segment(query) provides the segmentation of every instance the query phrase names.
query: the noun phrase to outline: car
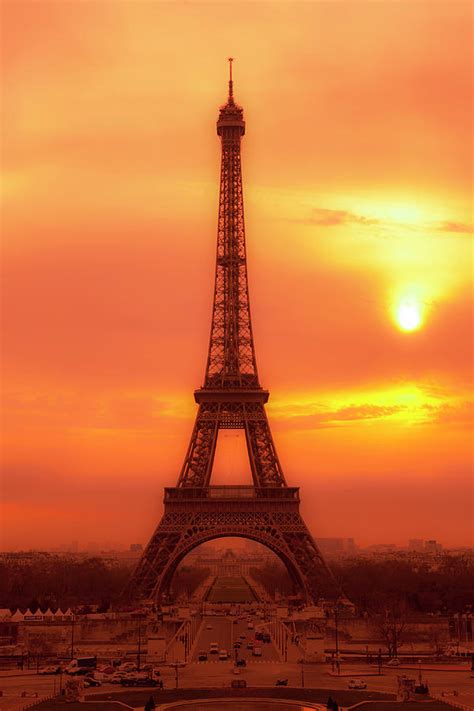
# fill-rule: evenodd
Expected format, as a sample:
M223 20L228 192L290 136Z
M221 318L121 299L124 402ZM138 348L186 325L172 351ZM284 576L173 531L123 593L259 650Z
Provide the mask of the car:
M248 685L247 684L246 680L242 679L233 679L231 683L231 688L244 688Z
M123 672L132 672L137 670L137 665L131 662L125 662L120 665L120 671Z
M103 666L98 666L96 671L93 673L98 674L105 676L103 677L108 676L114 673L116 670L115 668L109 665L101 665ZM102 676L99 676L95 678L102 678Z
M148 676L142 678L140 674L138 677L130 678L125 678L121 680L121 685L125 687L155 687L159 684L158 680L152 678Z
M252 653L253 656L262 656L262 651L261 647L255 646L254 647Z
M92 672L91 671L90 667L79 667L79 668L69 672L70 676L84 676L88 675Z
M96 679L91 676L85 676L84 679L84 687L88 688L91 687L99 687L103 684L100 680Z
M246 639L246 635L247 634L244 633L240 634L240 638L241 640L245 640Z
M120 684L123 678L124 679L125 678L125 674L121 672L116 672L109 678L110 683L115 684Z
M255 639L260 641L263 640L263 632L259 631L256 631L255 634Z
M240 658L235 661L235 666L238 667L246 667L246 660L242 658Z
M247 629L249 630L253 630L254 628L254 624L249 622L247 625Z
M214 627L210 624L209 624L207 625L206 626L206 630L212 630L213 628Z
M241 647L241 643L240 641L236 641L233 646L235 650L236 649L240 649Z
M366 689L368 684L364 681L360 679L351 679L348 684L348 688L351 689Z
M198 655L198 661L207 661L208 659L208 657L207 652L203 651L200 651Z
M265 643L270 643L271 641L271 636L268 632L264 632L262 637L262 641Z
M227 650L220 650L219 653L219 661L227 661L228 657L228 653Z
M53 674L57 674L61 673L62 669L63 668L59 665L53 664L55 665L49 665L40 669L38 673L44 675Z
M238 619L234 619L233 622L233 624L238 624Z
M251 641L249 641L246 646L248 647L246 648L250 650L253 649L254 645L255 644Z
M390 659L387 663L388 666L399 666L400 664L400 660L397 658L392 658L394 659Z
M216 642L214 643L210 643L209 652L211 654L218 654L219 652L218 643Z

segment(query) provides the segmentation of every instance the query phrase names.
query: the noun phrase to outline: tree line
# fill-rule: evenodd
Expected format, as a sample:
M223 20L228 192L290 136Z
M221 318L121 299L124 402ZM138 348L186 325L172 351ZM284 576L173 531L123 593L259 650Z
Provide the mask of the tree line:
M98 607L98 612L103 612L119 604L122 592L131 574L132 566L131 562L105 560L99 557L77 559L54 555L37 555L28 560L15 559L0 561L0 607L14 609L19 608L24 609L28 608L34 613L40 608L41 610L71 607L77 611L89 612ZM181 565L173 578L173 589L180 595L189 596L208 575L210 571Z
M472 556L457 556L447 554L433 561L420 562L388 559L378 560L359 557L330 562L330 567L337 581L347 597L356 607L359 613L376 613L394 609L401 609L410 613L440 613L445 614L468 611L472 609L474 598L474 560ZM262 584L272 597L276 590L284 595L291 594L293 590L291 581L285 567L279 561L250 569L252 577Z

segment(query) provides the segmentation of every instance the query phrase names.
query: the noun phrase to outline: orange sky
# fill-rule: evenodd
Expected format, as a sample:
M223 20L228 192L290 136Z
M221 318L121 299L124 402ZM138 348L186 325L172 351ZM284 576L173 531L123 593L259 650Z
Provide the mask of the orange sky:
M220 150L214 122L226 92L227 55L235 55L235 93L247 120L243 159L250 284L256 346L262 384L270 389L269 417L288 482L302 487L303 513L315 536L353 536L360 542L405 542L410 537L437 538L448 545L469 544L472 515L471 335L471 3L458 2L365 2L259 3L9 1L3 2L3 219L4 513L4 548L49 546L65 541L146 541L161 513L162 487L176 482L196 412L191 392L202 380L211 314ZM214 482L246 482L239 436L223 432ZM396 323L397 308L415 302L423 325L406 333Z

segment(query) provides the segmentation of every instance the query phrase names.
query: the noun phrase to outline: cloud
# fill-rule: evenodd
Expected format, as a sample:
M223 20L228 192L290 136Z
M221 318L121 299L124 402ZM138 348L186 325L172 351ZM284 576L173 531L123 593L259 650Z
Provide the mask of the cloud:
M464 401L456 403L445 402L438 406L434 406L427 404L424 406L432 415L428 421L430 423L455 425L462 426L467 426L471 427L474 420L474 403L470 401Z
M367 403L359 405L352 404L338 409L314 410L314 405L308 407L314 411L304 414L304 406L300 406L299 410L301 414L291 415L299 408L293 405L289 408L284 408L281 415L276 411L276 421L279 423L285 422L291 425L292 429L316 429L330 427L336 427L346 422L361 421L365 420L385 418L398 413L406 409L406 407L401 405L383 406ZM288 416L284 411L288 410Z
M471 225L461 223L452 221L444 221L446 222L439 223L437 227L438 231L445 232L457 233L466 234L470 234L474 232L474 227Z
M373 218L369 218L346 210L335 210L320 208L314 208L309 217L290 221L301 224L325 226L336 226L344 224L354 224L370 225L379 224L379 220Z

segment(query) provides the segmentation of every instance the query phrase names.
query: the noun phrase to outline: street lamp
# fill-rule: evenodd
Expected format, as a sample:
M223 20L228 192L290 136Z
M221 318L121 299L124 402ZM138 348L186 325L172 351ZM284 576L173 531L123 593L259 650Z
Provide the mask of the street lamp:
M138 642L137 663L137 669L138 673L140 671L141 653L141 616L139 617L138 628Z
M72 611L71 622L71 659L75 658L74 657L74 634L75 616L74 611Z

